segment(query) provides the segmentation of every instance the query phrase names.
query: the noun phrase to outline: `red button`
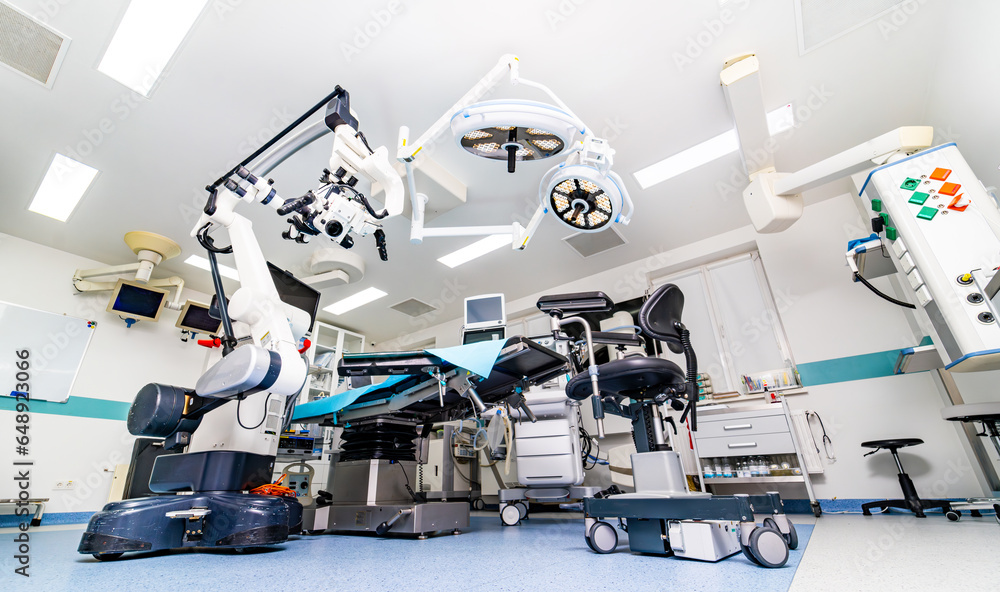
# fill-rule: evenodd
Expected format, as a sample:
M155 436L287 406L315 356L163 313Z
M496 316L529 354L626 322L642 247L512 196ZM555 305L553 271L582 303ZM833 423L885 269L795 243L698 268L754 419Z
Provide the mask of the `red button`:
M952 171L950 169L936 168L930 176L931 180L945 181Z
M948 196L955 196L961 186L960 184L950 183L944 183L939 191L940 194Z

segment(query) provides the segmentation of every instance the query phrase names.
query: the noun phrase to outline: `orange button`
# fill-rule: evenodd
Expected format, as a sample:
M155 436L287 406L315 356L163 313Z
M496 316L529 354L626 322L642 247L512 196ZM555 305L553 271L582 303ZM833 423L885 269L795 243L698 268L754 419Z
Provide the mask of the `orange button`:
M940 194L948 196L955 196L961 186L958 184L945 182L942 186L939 191Z
M936 168L930 176L931 180L945 181L952 171L950 169Z
M951 202L948 207L948 209L953 210L960 212L964 212L970 204L970 201L966 199L963 199L964 193L955 197Z

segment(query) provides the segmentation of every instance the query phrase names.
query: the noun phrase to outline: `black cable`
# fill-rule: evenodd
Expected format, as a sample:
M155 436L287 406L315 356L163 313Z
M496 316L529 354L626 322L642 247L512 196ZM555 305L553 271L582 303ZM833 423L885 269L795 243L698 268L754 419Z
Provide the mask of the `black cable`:
M363 132L359 131L356 133L356 137L360 138L365 146L369 151L372 154L374 154L374 151L370 146Z
M338 185L339 188L349 190L353 193L356 200L363 204L370 215L376 219L381 220L388 216L388 210L386 210L381 213L377 213L364 195L349 185L344 184L342 185Z
M896 299L883 293L866 280L866 279L857 272L854 272L853 276L855 281L859 281L877 295L885 300L902 307L910 309L916 309L915 305L905 302Z
M403 472L405 481L405 488L415 502L421 503L426 501L426 497L422 495L418 495L411 487L409 480L408 475L404 467L398 461L394 460L390 460L390 464L396 464L400 467Z
M267 417L268 411L268 403L272 393L268 393L267 397L264 404L264 413L262 419L254 427L248 427L243 424L240 417L240 408L243 398L242 396L238 397L237 402L236 418L240 427L246 430L254 430L258 428L263 424Z

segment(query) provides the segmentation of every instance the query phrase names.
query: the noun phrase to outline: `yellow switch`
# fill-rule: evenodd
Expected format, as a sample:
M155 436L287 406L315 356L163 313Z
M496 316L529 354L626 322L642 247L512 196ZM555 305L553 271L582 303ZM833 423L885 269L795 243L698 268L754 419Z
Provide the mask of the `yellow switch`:
M967 285L972 283L972 276L970 273L966 273L958 277L958 281L960 284Z

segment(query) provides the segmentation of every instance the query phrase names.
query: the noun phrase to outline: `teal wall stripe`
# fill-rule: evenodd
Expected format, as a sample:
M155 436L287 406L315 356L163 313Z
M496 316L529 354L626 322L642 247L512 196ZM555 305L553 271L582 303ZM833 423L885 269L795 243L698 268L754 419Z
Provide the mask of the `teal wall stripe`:
M37 400L29 401L30 413L42 413L69 416L116 420L126 420L131 403L118 401L75 396L71 396L65 403L59 403ZM17 402L13 397L0 396L0 410L15 411Z
M895 364L898 358L900 349L889 350L834 359L798 364L797 367L802 385L807 387L835 383L884 377L894 375ZM931 344L932 340L925 336L918 345L922 346Z
M841 358L799 364L797 367L803 387L842 382L892 376L899 349L891 350ZM30 412L35 413L43 413L79 417L115 420L126 420L131 402L124 402L76 396L71 396L64 404L37 400L30 401ZM12 397L0 396L0 411L16 411L16 400ZM933 342L928 337L924 337L918 345L927 345Z

